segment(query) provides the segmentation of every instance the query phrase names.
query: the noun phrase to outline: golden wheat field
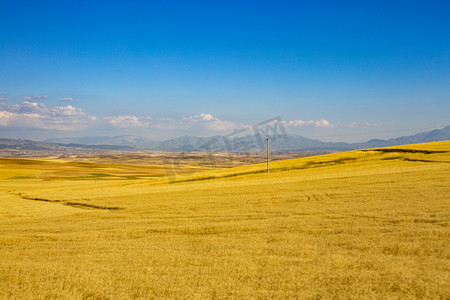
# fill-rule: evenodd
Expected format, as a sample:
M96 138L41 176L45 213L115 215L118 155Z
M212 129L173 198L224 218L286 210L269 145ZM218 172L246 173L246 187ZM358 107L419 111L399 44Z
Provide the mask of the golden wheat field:
M140 165L22 159L0 159L0 299L85 299L210 298L391 299L419 298L434 299L450 299L450 141L434 143L355 151L273 162L269 174L265 173L266 164L202 171L191 166L176 167L171 177L165 176L167 168L161 165Z

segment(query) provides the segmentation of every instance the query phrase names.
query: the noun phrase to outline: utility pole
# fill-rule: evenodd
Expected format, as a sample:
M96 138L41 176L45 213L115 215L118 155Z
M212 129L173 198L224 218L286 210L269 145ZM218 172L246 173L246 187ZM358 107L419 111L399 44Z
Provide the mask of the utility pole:
M267 173L269 173L269 138L266 138L267 142Z

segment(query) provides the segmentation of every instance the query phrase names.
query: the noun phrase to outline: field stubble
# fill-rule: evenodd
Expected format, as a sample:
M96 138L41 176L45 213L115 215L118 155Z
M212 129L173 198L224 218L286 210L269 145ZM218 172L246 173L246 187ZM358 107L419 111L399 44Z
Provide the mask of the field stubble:
M265 164L197 172L188 176L181 176L173 184L160 173L160 169L134 165L1 159L0 164L0 298L55 298L78 299L165 298L413 298L448 299L450 295L450 251L448 246L450 235L450 141L428 144L391 147L389 151L380 149L350 152L274 162L269 175L264 173Z

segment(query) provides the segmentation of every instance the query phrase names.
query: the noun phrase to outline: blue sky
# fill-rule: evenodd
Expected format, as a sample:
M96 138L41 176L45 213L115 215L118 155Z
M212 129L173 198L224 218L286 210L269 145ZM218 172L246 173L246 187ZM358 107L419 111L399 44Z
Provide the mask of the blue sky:
M204 136L229 133L235 128L247 126L280 115L288 132L326 140L363 141L374 137L387 138L429 130L450 124L450 1L149 1L0 1L1 20L0 39L0 137L40 139L71 136L135 134L157 139L186 135Z

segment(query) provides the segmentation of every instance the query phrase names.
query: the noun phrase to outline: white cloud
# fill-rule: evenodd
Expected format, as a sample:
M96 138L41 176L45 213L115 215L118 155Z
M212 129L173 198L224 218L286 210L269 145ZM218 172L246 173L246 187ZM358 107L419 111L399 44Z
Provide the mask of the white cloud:
M46 95L42 95L44 96L23 96L22 99L25 100L43 100L48 98L48 96Z
M376 124L365 122L366 123L349 122L341 125L342 127L355 128L361 128L374 127L378 127L382 125L380 124Z
M85 115L83 111L81 109L73 107L74 106L69 105L67 106L62 106L54 107L52 112L54 115L67 116L80 116Z
M0 102L0 127L4 127L26 129L69 130L74 131L88 128L93 131L98 130L116 130L147 128L170 130L192 134L213 134L218 132L225 133L241 127L249 127L249 125L242 124L238 124L234 122L220 119L210 113L201 113L190 116L177 118L169 117L158 117L152 118L148 116L140 117L132 115L107 116L99 118L88 115L81 109L72 105L50 106L44 103L30 100L21 103L13 102L15 103ZM328 122L324 120L315 121L314 126L329 126ZM295 120L287 123L291 126L304 121Z
M223 121L219 119L215 118L211 123L208 123L207 127L212 130L217 130L221 131L230 130L234 128L237 128L238 126L236 123L228 121Z
M216 119L212 114L206 113L201 113L193 116L183 117L182 116L182 120L185 121L197 122L200 121L211 121Z
M68 102L73 101L73 98L61 98L57 100L63 102Z
M333 126L331 123L324 119L320 119L320 120L313 121L313 120L308 121L298 120L292 120L288 122L284 122L287 126L292 127L306 126L325 127L331 127Z
M312 124L313 121L294 120L290 120L292 121L287 122L287 126L295 127L300 126L306 125L308 124Z
M203 120L210 121L215 119L215 117L208 113L209 114L202 113L201 112L200 117Z
M0 126L8 126L10 119L14 117L14 114L10 112L6 111L0 111Z
M317 121L315 121L314 124L316 127L329 127L333 126L326 120L322 119Z
M6 97L4 97L0 95L0 101L6 101L9 99Z
M62 106L50 107L45 104L41 103L24 101L22 104L8 104L0 103L0 126L5 126L17 128L34 128L43 129L66 130L77 130L85 127L92 123L96 118L85 114L82 109L71 106Z
M134 116L119 116L117 117L107 117L103 118L108 121L111 125L122 128L134 128L147 126L150 124L147 122L141 122L138 117Z
M239 127L236 123L228 121L223 121L209 113L202 113L192 116L184 117L183 116L182 121L194 123L198 123L197 127L198 126L203 127L209 130L222 131L233 129Z
M169 117L162 117L164 118L159 118L159 120L164 121L173 121L176 119Z

